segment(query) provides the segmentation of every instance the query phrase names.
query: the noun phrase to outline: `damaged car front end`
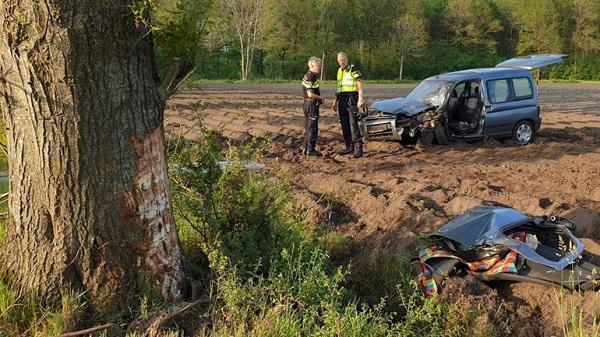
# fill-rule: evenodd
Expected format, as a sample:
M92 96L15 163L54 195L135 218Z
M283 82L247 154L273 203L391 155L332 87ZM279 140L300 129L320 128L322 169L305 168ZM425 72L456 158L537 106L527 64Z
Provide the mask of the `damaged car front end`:
M397 98L374 102L371 107L369 115L361 119L359 124L363 135L368 139L408 140L417 137L425 130L433 130L438 126L445 125L443 108L448 92L455 82L431 79L422 82L405 98Z
M575 225L567 219L555 217L537 217L527 216L511 208L492 206L480 206L471 209L452 220L429 236L434 245L419 251L417 261L421 270L421 281L424 291L430 295L438 292L444 280L449 277L470 274L484 281L523 281L563 287L573 290L598 290L600 286L600 258L585 250L583 243L574 235Z

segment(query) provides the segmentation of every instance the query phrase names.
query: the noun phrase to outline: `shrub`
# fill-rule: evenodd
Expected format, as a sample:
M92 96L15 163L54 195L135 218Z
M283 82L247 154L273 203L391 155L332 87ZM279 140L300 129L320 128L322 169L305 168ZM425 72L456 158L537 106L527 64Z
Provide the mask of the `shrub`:
M222 156L218 150L218 139L215 133L207 132L201 144L190 145L178 151L173 160L173 186L172 190L176 213L181 224L182 242L199 241L207 253L216 248L230 260L243 277L268 270L273 254L277 254L283 246L289 246L288 238L295 237L289 232L297 230L296 225L286 213L290 197L284 192L287 188L286 181L274 181L267 176L253 177L244 166L244 162L257 158L261 145L255 141L240 149L232 147Z

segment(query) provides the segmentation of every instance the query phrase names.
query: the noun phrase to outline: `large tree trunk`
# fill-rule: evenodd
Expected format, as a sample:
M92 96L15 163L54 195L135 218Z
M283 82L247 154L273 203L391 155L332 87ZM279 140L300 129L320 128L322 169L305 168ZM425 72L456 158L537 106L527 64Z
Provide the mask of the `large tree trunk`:
M168 301L180 297L180 284L183 277L178 239L171 208L165 158L163 119L164 95L160 90L154 62L152 36L142 24L136 22L129 7L131 1L61 0L2 0L0 4L0 108L6 121L9 153L10 198L6 234L0 249L0 265L11 281L33 294L54 302L65 288L84 292L98 305L121 303L143 287L153 288Z

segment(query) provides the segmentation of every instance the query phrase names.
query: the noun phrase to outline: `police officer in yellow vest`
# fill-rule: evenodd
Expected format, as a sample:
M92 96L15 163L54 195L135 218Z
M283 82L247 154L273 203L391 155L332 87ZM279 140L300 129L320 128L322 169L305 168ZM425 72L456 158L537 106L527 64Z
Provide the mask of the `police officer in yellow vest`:
M313 56L308 61L308 65L309 71L304 75L302 83L304 102L303 108L305 116L305 145L304 154L308 156L312 156L319 157L323 155L320 152L316 150L316 146L318 131L319 106L324 103L324 99L320 95L320 91L319 74L321 70L321 59Z
M358 158L363 156L363 149L362 138L358 124L358 106L364 105L363 92L362 76L359 70L353 65L349 65L346 53L340 52L337 56L337 60L340 66L337 75L337 82L338 86L336 96L336 103L334 103L334 111L337 110L341 124L342 132L345 143L345 149L339 153L344 155L352 153L354 158Z

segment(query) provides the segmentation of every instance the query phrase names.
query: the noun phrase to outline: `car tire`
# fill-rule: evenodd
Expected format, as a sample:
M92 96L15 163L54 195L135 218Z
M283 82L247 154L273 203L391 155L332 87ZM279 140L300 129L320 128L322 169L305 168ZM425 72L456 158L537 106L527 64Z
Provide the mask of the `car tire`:
M414 145L416 144L418 140L418 136L412 136L411 138L409 131L405 129L404 129L400 136L400 139L401 143L409 145Z
M448 145L448 138L446 134L445 129L441 124L442 123L437 123L439 124L436 124L433 130L438 144L441 145Z
M534 128L531 122L526 120L520 120L515 126L513 130L512 138L517 144L522 145L526 145L530 143L534 140L535 133Z
M432 143L435 135L433 129L429 128L425 129L423 129L420 134L418 140L417 144L423 147L427 147L431 146Z

